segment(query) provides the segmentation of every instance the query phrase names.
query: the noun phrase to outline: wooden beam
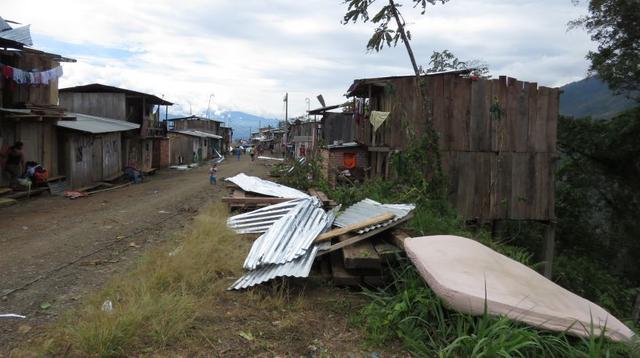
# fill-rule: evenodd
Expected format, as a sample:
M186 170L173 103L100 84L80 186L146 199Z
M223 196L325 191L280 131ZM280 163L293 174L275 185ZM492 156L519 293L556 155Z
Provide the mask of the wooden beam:
M328 248L328 249L318 252L317 257L321 256L326 254L343 248L376 235L409 220L413 217L412 212L406 216L388 225L353 237L346 240L333 245Z
M395 229L390 232L390 241L397 247L402 250L405 250L404 244L404 240L410 237L406 232L400 229Z
M381 259L370 241L361 241L343 248L344 266L347 269L375 269L379 270L381 267ZM349 239L349 235L342 235L338 238L341 242Z
M315 241L317 243L329 240L331 239L350 232L355 231L371 226L391 220L395 218L395 215L391 213L384 213L361 222L347 226L343 228L338 228L322 234L317 237Z
M549 279L553 278L552 277L552 272L555 247L555 223L548 223L545 234L545 240L544 263L544 276Z

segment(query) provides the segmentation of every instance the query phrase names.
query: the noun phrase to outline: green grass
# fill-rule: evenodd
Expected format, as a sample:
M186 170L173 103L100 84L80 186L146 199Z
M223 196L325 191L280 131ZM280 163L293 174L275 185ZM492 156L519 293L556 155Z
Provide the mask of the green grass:
M219 204L197 217L191 227L174 242L144 256L141 261L133 271L115 277L106 287L89 299L86 305L68 314L50 336L43 350L45 355L57 356L66 351L73 356L114 357L126 356L145 347L156 352L185 337L197 316L199 310L214 293L222 290L225 283L220 279L241 273L241 265L248 243L240 239L226 227L227 209ZM113 301L113 310L107 313L100 308L105 300Z
M372 301L354 317L354 323L364 328L368 335L367 344L373 347L381 347L395 340L400 340L409 352L417 356L426 357L627 357L638 356L637 346L611 342L602 335L594 335L590 338L578 339L563 334L538 330L532 327L515 322L505 317L495 317L485 314L477 317L448 310L443 303L427 286L411 264L407 262L396 271L394 280L391 286L375 291L365 291L365 295Z
M396 269L395 278L392 285L382 290L364 292L371 301L352 318L355 324L364 328L367 333L367 343L373 347L382 347L399 340L410 353L422 357L618 357L640 356L636 342L632 345L611 342L602 335L592 334L590 338L580 339L555 332L542 331L511 320L506 317L494 317L487 314L477 317L448 310L418 274L412 264L408 261ZM415 150L402 154L393 161L402 164L395 180L372 179L361 185L338 186L334 189L329 188L320 181L313 185L323 188L332 199L347 206L365 198L369 198L385 203L413 203L417 205L413 219L407 224L407 228L414 236L439 235L456 235L474 239L498 252L532 268L536 268L531 252L524 247L512 245L498 239L494 239L483 229L470 230L447 201L442 177L428 183L418 165L407 165L407 163L418 163L421 156L419 145ZM298 173L302 177L309 174Z

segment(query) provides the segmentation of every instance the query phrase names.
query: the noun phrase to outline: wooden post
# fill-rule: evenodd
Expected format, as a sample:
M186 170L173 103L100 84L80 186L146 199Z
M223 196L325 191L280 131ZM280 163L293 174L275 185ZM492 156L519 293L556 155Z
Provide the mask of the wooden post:
M545 236L544 257L544 276L549 279L553 278L552 277L553 262L555 247L555 222L549 222L546 228Z
M633 323L636 324L640 321L640 293L638 293L636 297L635 303L633 308L632 315Z

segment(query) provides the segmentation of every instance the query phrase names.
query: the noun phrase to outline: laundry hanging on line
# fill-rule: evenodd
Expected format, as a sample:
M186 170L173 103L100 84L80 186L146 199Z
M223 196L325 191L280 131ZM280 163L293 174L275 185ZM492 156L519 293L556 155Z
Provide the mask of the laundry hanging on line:
M63 70L61 66L56 67L45 71L25 71L8 65L0 64L2 74L5 79L10 79L19 84L39 84L48 85L50 81L57 79L63 75Z

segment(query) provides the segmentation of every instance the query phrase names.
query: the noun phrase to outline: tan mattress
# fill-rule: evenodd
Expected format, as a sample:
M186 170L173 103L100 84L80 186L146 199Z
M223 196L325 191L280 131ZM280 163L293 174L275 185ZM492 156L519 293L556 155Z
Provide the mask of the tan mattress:
M490 249L474 240L455 236L426 236L406 239L405 244L407 253L426 282L443 301L454 310L474 315L483 315L486 296L488 313L492 315L503 315L515 320L544 329L555 331L565 331L569 334L580 336L589 336L592 319L597 336L606 325L605 335L616 341L626 341L632 338L633 332L620 321L599 306L559 286L528 267Z

